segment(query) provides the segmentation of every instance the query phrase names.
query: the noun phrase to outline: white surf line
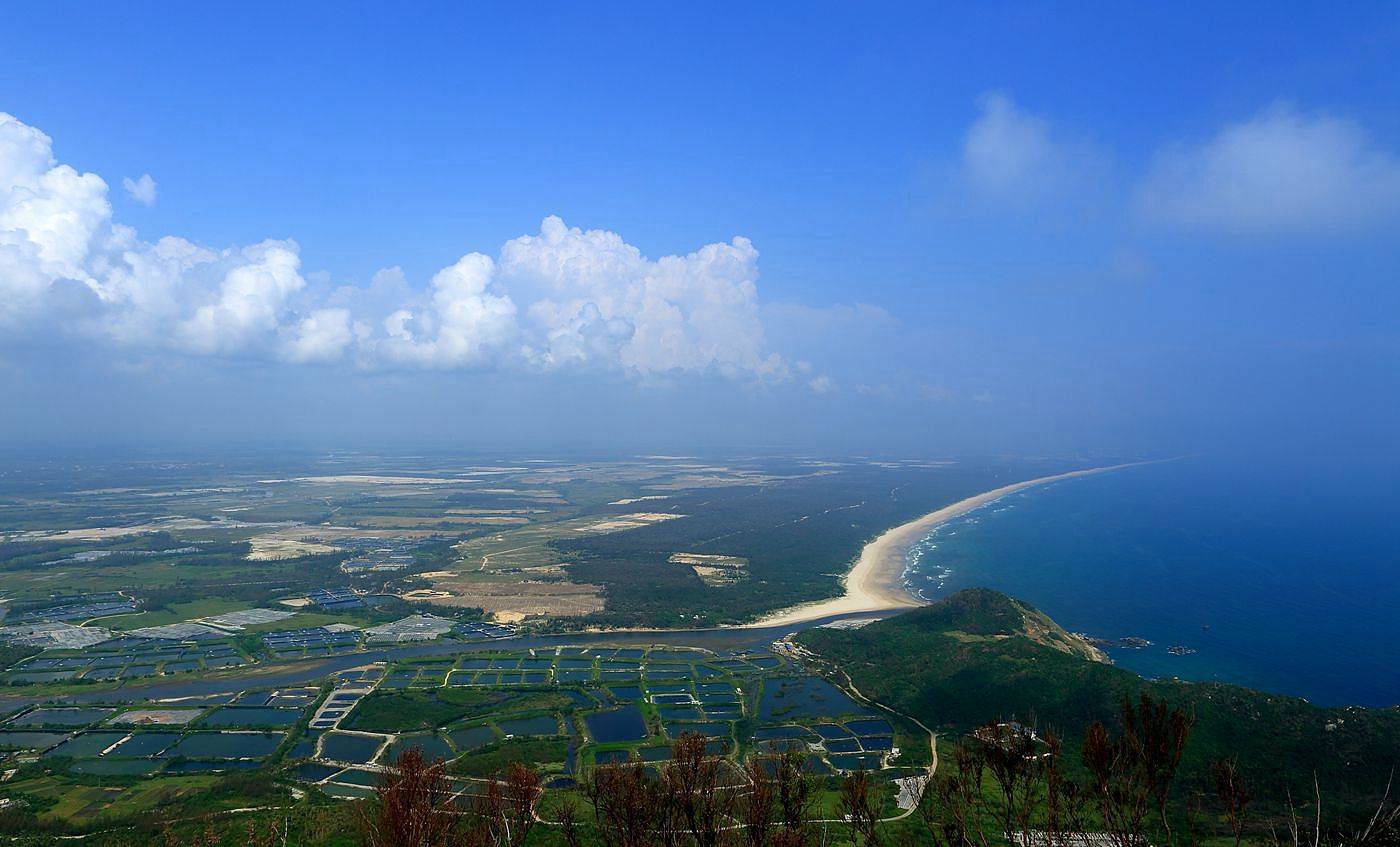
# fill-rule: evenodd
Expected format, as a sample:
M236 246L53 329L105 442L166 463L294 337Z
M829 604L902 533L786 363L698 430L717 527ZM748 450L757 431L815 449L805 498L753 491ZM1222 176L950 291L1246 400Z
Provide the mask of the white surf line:
M743 627L762 628L804 623L831 616L899 610L925 605L926 601L911 594L902 584L908 550L934 528L1014 493L1051 483L1156 462L1135 462L1072 471L1014 483L972 496L885 531L866 545L852 568L844 578L845 593L840 597L796 606L770 614Z

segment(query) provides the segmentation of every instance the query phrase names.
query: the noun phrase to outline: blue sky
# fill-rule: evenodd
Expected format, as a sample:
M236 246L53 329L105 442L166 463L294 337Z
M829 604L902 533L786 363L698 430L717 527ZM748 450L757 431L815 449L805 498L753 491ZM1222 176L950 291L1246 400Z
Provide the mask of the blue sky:
M1182 450L1238 441L1244 432L1380 448L1395 417L1400 191L1400 21L1394 4L1143 5L1097 4L597 6L395 9L366 5L208 7L52 4L15 13L0 35L0 107L30 154L0 213L16 252L0 302L0 387L18 403L0 433L18 443L156 440L618 444L638 443L921 451ZM44 217L32 201L45 174L65 165L103 181L47 195ZM169 235L201 258L171 259ZM90 403L112 410L93 422Z

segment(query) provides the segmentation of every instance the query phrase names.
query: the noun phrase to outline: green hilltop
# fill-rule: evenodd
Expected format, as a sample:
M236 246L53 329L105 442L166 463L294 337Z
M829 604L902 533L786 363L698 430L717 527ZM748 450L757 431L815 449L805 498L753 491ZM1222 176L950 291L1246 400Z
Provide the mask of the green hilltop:
M1118 723L1122 700L1146 693L1194 713L1197 721L1182 763L1181 790L1205 789L1210 762L1234 757L1263 801L1313 795L1313 774L1332 802L1364 804L1380 796L1400 758L1400 709L1321 708L1299 698L1266 693L1234 685L1146 679L1108 663L1100 652L1027 604L988 589L968 589L930 605L854 630L819 628L796 637L803 646L845 673L863 693L944 732L963 733L991 720L1013 719L1058 733L1072 751L1091 722Z

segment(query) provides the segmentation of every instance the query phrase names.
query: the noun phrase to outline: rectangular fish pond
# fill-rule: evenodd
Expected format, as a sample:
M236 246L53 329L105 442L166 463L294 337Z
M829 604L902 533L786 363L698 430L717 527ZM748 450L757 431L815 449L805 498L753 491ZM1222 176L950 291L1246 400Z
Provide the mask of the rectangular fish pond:
M641 740L647 737L647 729L640 710L635 706L625 706L614 710L596 712L586 715L584 719L590 734L597 743L606 743Z
M351 764L367 764L373 761L378 751L385 741L384 737L363 736L333 731L328 733L322 738L320 759L345 762Z
M497 727L508 736L547 736L560 734L559 721L552 715L496 721Z
M209 732L191 732L166 751L167 756L194 759L253 759L265 757L273 752L284 738L283 734L267 732Z
M418 748L427 761L450 760L455 757L456 753L446 740L439 736L425 734L421 735L406 735L400 736L386 748L379 758L382 764L393 764L402 753L412 748Z
M226 706L215 710L201 720L199 725L214 727L269 727L280 728L292 726L301 716L303 710L298 708L281 708L262 706Z
M837 687L823 678L812 676L797 677L777 677L764 680L759 712L760 720L766 723L781 719L803 718L816 719L862 714L866 710Z
M7 726L16 727L61 726L66 727L80 727L93 723L114 713L116 709L104 708L60 708L40 707L10 720Z

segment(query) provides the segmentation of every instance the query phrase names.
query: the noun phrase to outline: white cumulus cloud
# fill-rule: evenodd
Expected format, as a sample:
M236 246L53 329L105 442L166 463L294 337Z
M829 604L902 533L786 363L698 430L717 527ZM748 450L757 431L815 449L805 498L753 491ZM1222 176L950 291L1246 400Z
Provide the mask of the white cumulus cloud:
M496 267L491 258L479 253L472 253L462 257L457 263L438 272L431 281L429 297L423 307L398 309L382 321L386 337L379 345L381 351L390 362L438 368L478 365L504 352L517 334L516 308L510 297L494 292L493 279Z
M135 180L129 177L123 178L123 187L132 198L143 205L150 206L155 205L157 194L157 182L148 174L144 174Z
M30 289L36 276L80 280L87 278L85 263L97 242L105 235L111 212L105 181L94 174L84 174L54 161L48 136L8 115L0 112L0 244L13 251L9 261L19 262L21 253L34 265L19 277L25 289L15 293L27 299L37 293Z
M1138 190L1138 209L1151 220L1186 227L1246 233L1333 231L1369 225L1400 216L1400 157L1380 148L1363 128L1350 120L1319 114L1307 114L1281 103L1246 121L1227 125L1217 135L1194 145L1176 145L1160 152Z
M778 381L793 376L787 361L768 348L757 289L757 249L745 238L704 246L691 253L650 259L616 233L572 228L556 217L545 218L538 233L506 242L497 258L469 252L416 290L398 267L380 270L367 287L335 286L326 274L303 274L301 250L292 240L270 240L247 246L213 249L171 235L150 243L114 220L105 180L56 161L48 135L0 112L0 341L53 332L74 343L107 344L114 349L188 356L258 358L295 363L351 362L364 369L490 369L618 373L644 381L688 374L716 374L746 381ZM147 175L122 183L135 200L153 202L156 182Z
M767 350L756 285L758 252L747 238L707 245L688 255L648 259L614 232L569 228L556 216L543 221L539 234L508 241L501 253L501 277L513 285L541 294L528 310L528 318L538 332L538 343L525 351L530 360L544 367L588 367L613 363L630 373L644 377L676 373L716 372L725 375L769 379L789 376L788 366L780 356Z
M339 360L354 338L349 310L337 308L316 309L296 324L290 336L282 345L280 352L282 358L293 363L332 362Z
M192 315L177 325L177 336L185 349L201 354L227 354L239 352L271 336L285 318L287 300L307 284L299 271L301 262L295 242L268 241L243 249L239 261L210 293L210 301L198 306Z

